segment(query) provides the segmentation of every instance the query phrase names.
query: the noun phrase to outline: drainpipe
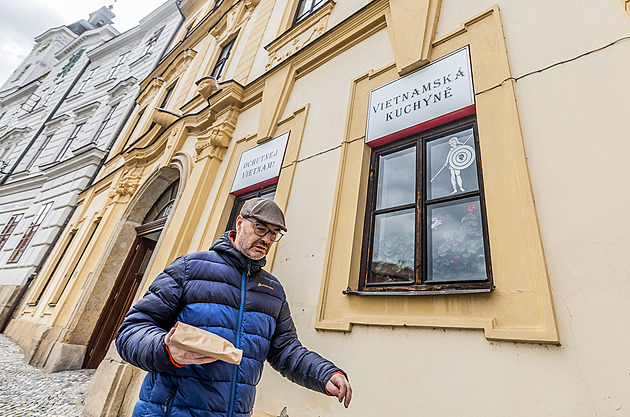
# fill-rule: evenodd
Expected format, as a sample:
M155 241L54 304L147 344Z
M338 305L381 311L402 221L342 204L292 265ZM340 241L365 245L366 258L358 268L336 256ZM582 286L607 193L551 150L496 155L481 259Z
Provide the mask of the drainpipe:
M76 209L76 204L72 207L70 215L66 219L56 234L51 243L48 247L42 259L33 273L29 276L0 324L0 333L3 333L14 312L17 308L34 279L36 278L60 237L68 223L70 218ZM42 124L33 138L14 164L8 173L4 175L0 181L0 186L4 185L9 178L28 152L44 129L47 123L51 120L67 97L74 88L78 81L83 75L90 63L89 59L75 79L58 102L53 110Z

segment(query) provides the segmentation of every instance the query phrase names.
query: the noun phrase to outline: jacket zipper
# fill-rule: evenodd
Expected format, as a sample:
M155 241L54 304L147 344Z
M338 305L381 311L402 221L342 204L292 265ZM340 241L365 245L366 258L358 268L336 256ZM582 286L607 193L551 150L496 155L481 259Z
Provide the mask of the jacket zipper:
M166 415L169 415L171 410L172 405L172 401L174 396L177 389L177 386L175 386L171 391L164 405L164 413L165 411Z
M250 261L247 261L246 267L242 274L241 279L241 286L240 303L238 316L236 338L235 342L235 346L238 350L241 348L242 324L244 309L245 287L246 276L250 265ZM229 408L228 412L227 417L233 417L237 381L239 365L233 365L233 372L230 397Z

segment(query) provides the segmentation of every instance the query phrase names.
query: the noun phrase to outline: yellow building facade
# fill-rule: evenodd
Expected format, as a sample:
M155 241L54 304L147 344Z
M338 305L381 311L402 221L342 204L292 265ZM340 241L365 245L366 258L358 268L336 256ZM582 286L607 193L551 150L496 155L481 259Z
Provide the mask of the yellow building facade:
M289 232L269 253L266 268L283 282L302 343L346 369L356 394L348 411L331 399L295 386L268 368L259 387L256 408L258 415L334 416L373 416L396 415L468 416L539 415L572 416L605 415L628 407L627 359L622 359L623 343L612 333L625 327L628 266L623 255L630 247L623 221L629 198L611 183L626 185L624 154L630 145L619 137L630 86L621 72L628 61L630 26L624 3L614 0L577 6L567 1L535 6L516 1L394 0L352 1L186 0L180 5L185 21L166 56L142 85L134 110L94 185L81 194L74 216L5 332L25 349L27 361L51 371L84 367L98 368L86 398L85 416L129 416L145 373L121 361L112 342L123 315L163 268L183 253L205 250L230 226L238 207L247 197L270 194L285 212ZM279 173L239 188L239 179L255 174L243 160L288 135ZM459 77L470 80L469 103L422 116L450 100ZM442 234L452 216L461 224L451 235ZM391 123L408 118L410 124L388 129L377 117ZM370 128L386 130L372 142Z

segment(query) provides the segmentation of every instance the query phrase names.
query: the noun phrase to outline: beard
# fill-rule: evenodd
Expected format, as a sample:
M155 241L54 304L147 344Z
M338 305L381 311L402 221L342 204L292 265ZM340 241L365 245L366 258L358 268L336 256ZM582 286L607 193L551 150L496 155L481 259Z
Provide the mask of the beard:
M238 238L238 242L239 249L244 255L253 260L258 260L264 258L268 252L269 246L261 239L255 240L249 244L246 241L245 236L241 235Z

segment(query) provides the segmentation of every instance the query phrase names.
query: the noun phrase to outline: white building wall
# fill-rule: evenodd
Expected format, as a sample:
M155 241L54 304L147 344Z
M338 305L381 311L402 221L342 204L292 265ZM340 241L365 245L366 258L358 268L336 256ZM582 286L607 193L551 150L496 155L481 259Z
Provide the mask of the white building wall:
M46 108L54 108L59 102L59 108L52 115L42 107L24 115L19 122L31 126L30 134L13 147L11 163L29 144L30 140L45 120L41 115L51 116L33 145L29 149L8 182L0 188L0 229L16 212L26 212L25 216L0 252L0 285L20 285L36 268L76 204L78 196L87 186L134 106L139 84L155 66L180 24L181 16L174 0L165 3L141 21L138 26L113 39L109 36L96 37L94 32L113 33L108 26L85 33L75 41L72 50L62 51L63 55L37 91L45 91L58 82L62 83L50 99ZM7 265L7 261L40 206L52 200L54 206L18 263ZM83 47L85 50L70 71L64 76L58 76L70 57ZM62 158L57 159L60 152L78 123L85 123ZM129 53L113 79L107 79L111 69L124 53ZM147 41L162 27L164 28L149 53L145 53ZM98 131L113 105L117 107L97 140L93 142ZM93 68L97 70L80 93L80 87ZM45 144L48 135L54 136Z

